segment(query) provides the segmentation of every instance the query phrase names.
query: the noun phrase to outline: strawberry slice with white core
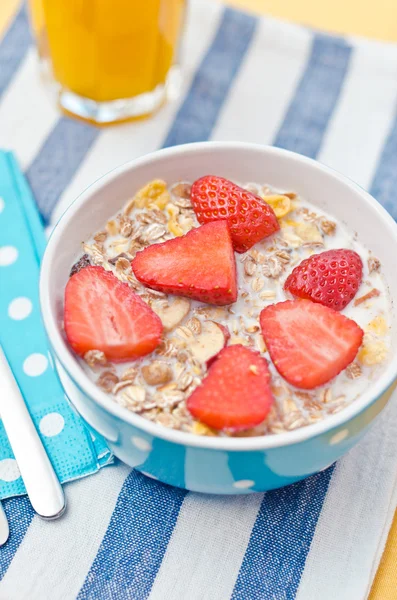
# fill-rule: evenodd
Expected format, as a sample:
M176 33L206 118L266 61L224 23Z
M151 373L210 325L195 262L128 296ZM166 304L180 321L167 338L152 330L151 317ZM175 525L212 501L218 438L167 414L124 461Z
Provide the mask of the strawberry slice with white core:
M270 305L261 311L260 318L260 323L264 340L273 363L280 374L291 384L302 389L312 389L327 383L348 366L355 358L363 338L363 330L352 320L331 308L306 300L293 300Z
M184 296L210 304L224 305L236 302L237 296L236 265L230 233L226 221L215 221L189 231L186 235L172 239L162 243L150 245L136 255L132 262L132 268L137 279L150 288L166 293Z
M141 357L153 351L160 344L163 328L160 319L144 301L125 283L120 282L112 273L98 266L87 266L76 273L70 278L65 289L64 326L67 338L74 351L82 356L90 350L103 351L109 361L120 362Z

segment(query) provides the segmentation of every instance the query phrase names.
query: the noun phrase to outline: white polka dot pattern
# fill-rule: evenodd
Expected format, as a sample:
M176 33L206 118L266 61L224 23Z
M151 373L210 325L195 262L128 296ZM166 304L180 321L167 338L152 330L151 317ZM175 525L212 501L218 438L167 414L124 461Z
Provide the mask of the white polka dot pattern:
M233 486L238 489L247 489L253 486L254 486L255 482L252 480L240 480L235 482L234 482Z
M47 357L42 354L38 353L33 353L25 359L23 365L23 369L26 375L33 377L38 376L45 372L48 366L48 361Z
M65 423L63 416L58 413L54 412L46 415L41 419L39 426L40 431L44 436L49 437L53 437L59 435L62 431L64 429Z
M343 429L332 436L329 442L330 445L335 445L346 439L349 433L350 432L346 429Z
M16 481L20 476L20 472L17 463L15 459L4 459L0 461L0 480L8 482Z
M8 310L8 314L11 319L16 320L22 320L28 317L32 311L32 302L28 298L24 297L18 297L13 300L10 304Z
M2 246L4 247L0 247L0 267L8 266L12 264L17 260L18 256L18 252L16 248L12 246Z
M4 210L5 204L4 200L1 196L0 198L0 213Z
M136 436L132 436L131 440L133 445L137 448L142 451L149 451L153 448L152 447L151 443L147 440L141 437Z

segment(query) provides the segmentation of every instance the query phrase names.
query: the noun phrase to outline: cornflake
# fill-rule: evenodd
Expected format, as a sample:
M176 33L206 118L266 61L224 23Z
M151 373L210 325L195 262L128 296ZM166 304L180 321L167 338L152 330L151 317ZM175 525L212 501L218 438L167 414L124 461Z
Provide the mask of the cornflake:
M163 210L170 200L170 195L168 191L166 182L158 179L150 182L137 191L134 197L133 202L137 208L144 208L153 205L162 210Z
M380 340L365 340L363 345L358 354L358 359L363 365L370 366L376 365L382 363L386 359L388 352L387 348L384 342Z
M287 215L291 210L291 201L289 197L285 195L267 195L262 197L267 204L271 206L277 218L281 218Z
M298 236L302 239L304 243L313 244L319 244L323 245L323 239L321 234L317 226L314 223L309 222L305 223L300 223L295 227L295 231Z
M369 322L365 328L365 331L373 333L380 336L384 336L387 334L388 330L388 326L383 316L379 315L373 319Z

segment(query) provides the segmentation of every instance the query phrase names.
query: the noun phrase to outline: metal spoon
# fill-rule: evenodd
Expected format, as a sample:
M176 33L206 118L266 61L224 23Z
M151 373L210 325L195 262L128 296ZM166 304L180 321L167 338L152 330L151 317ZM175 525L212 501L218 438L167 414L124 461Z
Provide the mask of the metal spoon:
M61 516L65 509L65 500L64 493L31 418L20 390L3 351L0 345L0 379L2 386L0 397L0 410L1 418L16 460L32 506L38 515L44 519L52 520Z

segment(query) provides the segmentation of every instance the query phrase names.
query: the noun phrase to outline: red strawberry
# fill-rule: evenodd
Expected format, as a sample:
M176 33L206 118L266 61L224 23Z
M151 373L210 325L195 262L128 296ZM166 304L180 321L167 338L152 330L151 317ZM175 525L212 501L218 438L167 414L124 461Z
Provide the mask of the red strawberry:
M362 342L363 332L355 322L336 311L320 304L316 304L308 300L293 300L270 305L261 311L260 318L260 323L264 339L272 360L279 373L291 384L303 389L312 389L328 382L349 365L354 359Z
M185 235L162 243L152 245L137 253L132 262L132 267L137 279L150 288L167 293L185 296L210 304L225 305L237 301L236 265L228 224L224 221L215 221L192 230Z
M210 366L208 374L200 386L196 388L187 401L187 408L194 417L209 426L218 429L227 429L233 431L243 430L256 426L265 419L273 402L273 398L270 386L270 375L266 360L257 353L241 345L233 345L223 349L213 361Z
M279 230L280 226L272 208L258 196L242 188L228 180L220 177L207 175L197 180L193 183L191 190L191 200L198 220L201 224L221 219L226 219L230 227L234 249L240 253L245 252L259 241Z
M360 256L356 252L346 249L330 250L309 257L296 266L285 282L284 289L295 296L312 300L336 310L342 310L354 297L361 283L363 266Z
M132 291L128 285L119 281L113 274L97 266L88 266L75 273L69 280L65 290L64 327L67 338L74 351L83 356L87 351L96 349L104 352L108 360L120 362L140 357L153 351L160 342L162 327L160 319L144 301Z

